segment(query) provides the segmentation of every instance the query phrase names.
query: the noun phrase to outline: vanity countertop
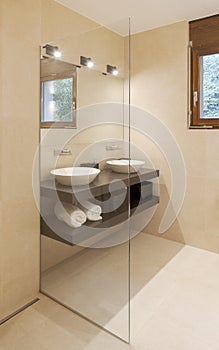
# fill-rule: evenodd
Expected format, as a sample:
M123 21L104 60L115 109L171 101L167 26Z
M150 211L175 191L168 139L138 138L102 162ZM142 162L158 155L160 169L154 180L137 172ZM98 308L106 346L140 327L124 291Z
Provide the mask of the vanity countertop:
M66 195L71 195L80 193L84 192L85 193L90 191L95 196L101 195L109 192L109 184L113 182L120 181L122 180L126 186L137 184L137 183L150 180L159 176L159 170L150 169L142 168L136 173L125 174L123 173L117 173L113 172L109 169L103 170L100 173L92 183L88 186L76 186L73 188L70 186L65 186L60 184L53 180L41 181L41 194L46 194L46 192L51 190L56 191L61 194L62 193Z

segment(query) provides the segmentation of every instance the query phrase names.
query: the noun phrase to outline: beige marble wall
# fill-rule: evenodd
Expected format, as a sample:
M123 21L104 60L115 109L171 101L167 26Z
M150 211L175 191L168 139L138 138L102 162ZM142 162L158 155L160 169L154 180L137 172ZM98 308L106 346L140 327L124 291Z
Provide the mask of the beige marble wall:
M131 36L131 103L149 112L165 123L179 144L184 157L187 174L187 188L184 202L181 212L174 224L163 236L167 238L219 253L219 222L218 218L219 206L219 186L218 182L219 166L219 130L187 130L187 61L188 27L187 21L174 24ZM161 202L157 212L150 225L146 228L146 232L157 234L160 221L168 202L171 189L170 172L164 158L153 144L133 130L132 135L133 141L141 147L148 150L156 166L161 172Z
M61 39L71 32L76 34L96 28L97 24L83 17L51 0L27 0L11 1L1 0L0 5L0 33L1 37L0 60L0 80L1 84L0 93L0 163L1 170L0 187L0 245L1 249L0 260L0 319L8 315L35 297L39 289L39 258L40 252L39 245L39 214L35 205L32 189L32 163L39 140L39 81L40 73L39 69L40 45L47 42Z
M77 36L81 33L97 28L100 25L96 23L81 15L63 6L57 2L52 0L42 0L42 9L41 32L41 39L42 43L48 43L52 41L56 41L65 38L71 34Z
M35 206L32 190L32 162L39 138L39 59L41 0L27 0L13 1L1 0L0 5L0 34L1 40L0 63L0 118L1 122L0 153L1 172L0 195L1 225L0 238L1 256L0 273L0 319L4 317L34 298L38 290L39 282L39 215Z

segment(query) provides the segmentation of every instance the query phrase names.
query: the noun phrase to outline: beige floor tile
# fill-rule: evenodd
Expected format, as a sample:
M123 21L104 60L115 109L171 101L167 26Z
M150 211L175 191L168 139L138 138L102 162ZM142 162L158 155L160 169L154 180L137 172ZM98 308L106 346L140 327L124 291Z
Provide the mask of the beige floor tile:
M45 339L43 345L50 349L80 350L85 349L96 349L94 350L103 349L127 349L127 345L121 341L92 324L75 314L68 310L64 308L55 314L43 325L35 332L33 337L37 340L41 339Z
M219 256L216 254L189 247L185 247L180 251L178 255L169 262L164 269L159 272L144 288L144 296L146 300L151 300L153 305L153 297L157 296L160 303L157 308L151 307L151 316L155 316L167 322L176 326L177 328L190 334L191 338L195 338L194 342L203 343L207 346L218 348L219 340L219 335L218 331L219 325L219 305L218 294L219 290L218 277L218 272L214 270L219 263ZM134 313L135 319L139 321L139 315L136 308ZM169 285L169 292L165 294L165 290L164 285ZM145 314L150 310L146 305ZM147 322L141 327L144 331ZM142 322L145 320L142 316ZM163 299L161 294L163 292ZM147 316L144 318L147 320Z
M156 276L137 294L131 299L131 335L135 336L142 327L144 326L145 322L149 320L159 310L160 306L175 287L176 282L174 280L170 281L166 277L161 271L158 276L160 277Z
M56 350L60 350L64 349L68 350L73 349L83 349L83 341L82 341L73 335L66 331L64 327L58 325L54 322L50 320L48 320L43 324L39 327L34 330L31 334L34 341L38 342L38 341L42 342L45 347L49 349Z
M179 253L184 246L183 244L166 240L165 239L142 233L137 236L136 238L131 241L131 297L140 292L151 279L170 261Z
M63 309L63 308L60 304L56 303L50 298L40 293L39 292L38 298L39 296L40 301L35 303L32 305L32 309L36 311L40 314L46 316L44 317L49 317L56 313L57 312Z
M0 346L7 349L11 348L18 340L27 334L23 329L20 324L18 318L15 317L9 321L6 322L0 326Z
M136 350L138 349L133 346L129 345L120 340L115 338L110 335L103 335L103 333L101 333L93 339L90 343L85 345L84 350L129 350Z
M109 330L121 335L127 333L128 315L126 308L128 300L128 258L129 260L127 245L121 245L108 249L85 249L78 254L61 262L43 273L42 283L43 291L77 311L101 325L105 326ZM131 240L131 297L141 294L145 286L160 270L170 260L183 248L183 245L176 242L168 241L164 239L141 233ZM158 304L161 300L157 300Z
M219 261L219 255L190 247L174 246L161 238L144 236L135 241L133 274L136 270L136 276L133 275L132 283L136 283L131 302L132 345L127 344L109 334L43 295L39 293L40 301L36 303L0 327L0 349L11 350L98 350L219 350L219 275L218 271ZM81 258L77 257L77 265L80 271L79 275L87 271L94 273L95 287L86 307L91 307L95 313L95 289L98 285L98 276L115 272L115 280L119 282L118 275L114 269L122 265L120 248L118 247L108 254L105 250L99 256L91 250L88 261L86 258L81 266ZM121 321L125 324L124 317L117 323L120 318L114 319L121 314L126 305L123 299L112 298L112 291L121 284L106 285L104 298L98 304L107 312L113 309L113 316L109 320L108 328L113 321L115 331L121 332ZM88 284L77 286L71 297L78 293L78 301L83 302L79 292L88 287L92 280L92 276L78 276L76 272L67 261L66 276L77 282L87 281ZM68 290L68 279L59 273L65 270L62 265L55 269L47 282L56 287L56 278L61 278L61 282L65 284ZM89 267L89 259L92 262ZM110 264L113 260L114 264Z
M17 320L19 320L19 324L25 332L34 332L34 330L38 328L47 321L48 317L47 315L44 315L40 313L33 308L31 307L26 311L22 312L16 316Z
M76 311L93 320L100 325L105 326L117 315L121 315L121 311L126 305L128 301L128 287L129 283L128 276L128 250L126 246L121 245L110 249L85 249L74 257L70 258L48 270L43 274L42 283L42 290L56 299L61 301ZM126 310L123 317L124 323L128 324L128 314ZM109 330L112 330L113 324L111 321Z
M158 313L161 317L165 318L175 324L182 329L188 329L193 332L193 335L198 339L207 343L212 346L219 344L219 310L218 289L216 290L192 279L183 279L177 283L175 290L169 295L159 308Z
M70 334L72 338L77 339L78 342L81 342L81 347L77 349L104 349L114 349L114 347L119 349L119 346L122 346L121 349L127 348L126 344L87 321L75 314L68 310L64 308L53 316L52 320L57 326L64 328L64 330ZM100 347L102 343L103 347ZM112 347L110 348L110 344Z
M31 335L28 334L18 339L11 344L10 345L8 348L7 346L3 349L8 350L49 350L43 345L43 341L41 338L41 341L38 341Z
M211 347L205 343L193 337L191 331L176 327L175 324L164 318L159 317L159 315L157 315L150 320L150 321L146 323L142 329L134 339L133 342L134 347L138 350L216 350L216 347Z

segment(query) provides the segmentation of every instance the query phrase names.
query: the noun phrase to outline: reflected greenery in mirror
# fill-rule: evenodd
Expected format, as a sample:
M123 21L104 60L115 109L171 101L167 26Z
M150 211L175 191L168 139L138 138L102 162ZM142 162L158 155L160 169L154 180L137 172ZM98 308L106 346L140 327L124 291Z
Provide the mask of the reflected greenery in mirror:
M76 81L77 74L75 66L71 64L58 60L50 58L44 57L41 60L41 127L51 127L70 126L75 127L76 125L75 115L76 101L76 90L77 86Z

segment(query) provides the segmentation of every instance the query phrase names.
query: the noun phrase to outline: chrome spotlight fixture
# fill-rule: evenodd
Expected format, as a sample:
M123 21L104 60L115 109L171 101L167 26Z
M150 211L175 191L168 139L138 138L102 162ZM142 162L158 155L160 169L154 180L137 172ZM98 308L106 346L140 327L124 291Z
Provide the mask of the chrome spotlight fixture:
M80 56L80 64L84 66L87 66L88 68L92 68L94 64L91 58L83 57L85 56Z
M58 46L54 46L47 44L44 46L42 47L45 48L45 53L50 56L53 56L57 58L61 57L62 53L61 55L61 51L60 51Z
M119 72L116 66L114 66L107 64L106 69L107 73L111 74L115 76L117 76Z

